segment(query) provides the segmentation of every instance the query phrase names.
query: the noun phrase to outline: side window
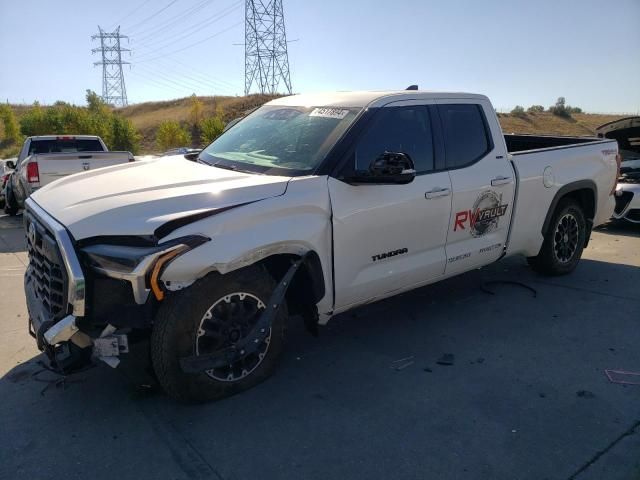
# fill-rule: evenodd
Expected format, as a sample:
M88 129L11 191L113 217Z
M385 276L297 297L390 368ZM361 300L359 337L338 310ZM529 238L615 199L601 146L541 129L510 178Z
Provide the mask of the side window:
M355 153L356 169L361 170L366 170L374 159L386 151L391 152L401 152L409 155L414 162L417 173L427 172L434 169L434 153L431 126L428 110L422 106L410 106L408 107L383 107L378 113L358 141Z
M488 153L492 148L492 143L481 106L476 104L446 104L437 106L443 124L446 155L447 168L458 168L472 164Z

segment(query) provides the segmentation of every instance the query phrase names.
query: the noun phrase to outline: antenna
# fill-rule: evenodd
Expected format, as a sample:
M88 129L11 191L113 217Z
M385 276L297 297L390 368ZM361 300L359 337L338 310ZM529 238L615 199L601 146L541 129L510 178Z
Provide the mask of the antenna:
M128 104L122 65L131 63L122 60L122 52L131 50L121 47L120 40L128 37L120 34L120 29L119 25L113 32L105 32L99 25L99 34L91 36L91 40L100 39L100 48L96 48L92 49L92 54L100 52L102 57L101 61L94 62L94 66L103 65L102 99L108 104L118 106L127 106Z
M245 95L249 94L254 82L261 94L277 94L281 83L284 84L285 93L292 94L284 17L282 0L246 0L245 5Z

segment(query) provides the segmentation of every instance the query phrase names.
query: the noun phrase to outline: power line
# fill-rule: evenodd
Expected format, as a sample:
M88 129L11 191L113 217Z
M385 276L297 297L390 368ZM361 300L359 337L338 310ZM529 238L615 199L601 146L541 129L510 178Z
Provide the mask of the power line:
M226 80L219 79L192 67L176 59L158 59L157 62L160 62L159 67L165 70L171 69L179 71L183 77L191 79L194 81L210 85L214 88L225 90L233 89L234 91L238 91L238 86L226 81ZM190 73L185 73L185 69L190 70ZM181 66L176 68L176 63Z
M135 13L148 3L152 1L153 0L145 0L137 7L132 10L126 15L124 16L116 22L115 22L111 25L110 29L114 28L124 20L129 18Z
M212 4L211 0L202 0L201 2L189 8L182 13L176 16L174 16L158 24L145 29L139 32L135 32L135 36L138 38L149 38L154 36L158 32L164 33L177 27L185 28L181 20L186 17L194 14L200 10Z
M166 37L158 41L150 43L143 42L139 42L142 46L149 48L160 43L162 45L156 48L151 48L149 53L145 53L143 57L159 51L173 44L181 41L191 36L201 33L200 29L212 24L227 16L240 7L241 2L237 2L237 3L210 17L187 28L188 32L177 35Z
M177 87L172 84L163 81L138 72L133 68L131 72L135 77L139 77L145 81L145 83L151 83L162 88L168 88L186 95L188 95L188 92L192 92L192 90L182 84Z
M102 98L108 104L123 106L128 104L122 65L130 63L122 60L122 53L130 49L122 48L120 40L129 37L120 35L120 27L116 28L114 32L105 32L99 25L99 34L91 36L91 40L100 39L100 47L92 49L92 53L101 52L101 61L95 62L93 66L102 65L103 69Z
M131 32L133 30L140 25L144 24L145 23L149 20L155 17L170 7L178 1L179 0L172 0L171 2L164 7L154 13L148 17L141 21L128 28Z
M286 35L282 0L246 0L245 5L245 95L249 94L254 83L258 88L260 93L276 94L282 82L287 93L292 93L289 66Z
M149 59L145 58L143 60L136 62L139 63L153 61L159 58L162 58L176 54L194 46L201 44L206 41L216 37L242 24L244 22L240 21L210 36L204 38L198 41L171 52L165 53L163 55Z
M163 72L156 69L150 68L147 64L142 66L138 66L138 68L142 68L149 73L156 75L165 80L171 82L176 83L180 83L185 86L189 86L195 90L214 90L220 88L209 83L186 75L182 75L178 78L173 78L169 76Z

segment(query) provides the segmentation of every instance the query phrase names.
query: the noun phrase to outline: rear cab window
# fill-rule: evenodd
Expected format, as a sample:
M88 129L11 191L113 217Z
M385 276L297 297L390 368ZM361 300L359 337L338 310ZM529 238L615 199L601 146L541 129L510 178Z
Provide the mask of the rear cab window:
M29 150L29 155L36 154L61 153L96 152L101 152L105 150L98 139L86 139L64 138L58 139L48 139L32 140Z
M441 104L437 106L443 127L447 169L452 169L466 167L478 161L494 148L491 133L481 105L477 104L459 104Z

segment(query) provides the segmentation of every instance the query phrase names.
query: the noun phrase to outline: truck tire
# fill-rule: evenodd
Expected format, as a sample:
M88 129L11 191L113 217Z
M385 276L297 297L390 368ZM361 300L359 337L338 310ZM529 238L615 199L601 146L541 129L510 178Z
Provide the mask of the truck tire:
M545 236L542 247L538 255L527 259L529 264L535 271L547 275L563 275L572 272L576 267L581 257L584 248L587 231L587 226L585 216L579 203L573 199L567 198L560 201L554 213Z
M5 200L4 211L7 215L13 216L17 215L19 208L16 201L12 190L7 188L5 196Z
M199 373L185 373L180 366L180 358L203 354L211 354L236 342L247 335L268 303L276 284L274 280L262 266L251 266L225 275L214 273L210 274L183 291L168 295L159 308L151 334L151 352L152 364L160 384L168 395L179 401L197 403L223 398L255 386L270 376L273 372L284 346L288 313L284 302L280 307L273 321L267 338L261 343L258 350L243 357L232 365Z

